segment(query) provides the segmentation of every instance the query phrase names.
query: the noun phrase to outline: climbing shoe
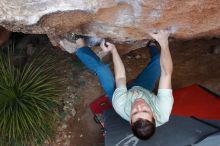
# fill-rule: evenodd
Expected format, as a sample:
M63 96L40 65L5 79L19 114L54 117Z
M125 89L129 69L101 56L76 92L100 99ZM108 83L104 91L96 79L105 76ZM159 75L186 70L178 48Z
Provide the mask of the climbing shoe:
M156 46L156 48L160 49L160 44L155 40L149 40L149 41L146 46L148 48L151 46Z

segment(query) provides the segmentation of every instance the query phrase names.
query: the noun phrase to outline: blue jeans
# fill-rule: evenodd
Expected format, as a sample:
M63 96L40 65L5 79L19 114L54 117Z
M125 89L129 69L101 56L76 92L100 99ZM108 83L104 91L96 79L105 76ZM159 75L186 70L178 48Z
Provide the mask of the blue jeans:
M77 50L76 54L83 64L85 64L87 68L96 73L102 86L110 101L112 101L112 97L115 89L115 82L114 77L110 68L109 65L104 64L96 54L88 47L82 47ZM140 74L132 83L128 85L128 89L134 86L140 86L150 91L154 90L155 85L158 80L160 76L161 71L160 68L160 53L158 49L154 46L151 46L149 49L151 56L151 60L149 63Z
M86 47L82 47L77 50L76 54L78 57L87 68L91 70L91 71L96 73L98 77L102 87L103 87L105 92L111 101L111 99L113 95L115 88L115 82L114 77L110 68L109 65L103 63L100 59L91 49L92 48Z

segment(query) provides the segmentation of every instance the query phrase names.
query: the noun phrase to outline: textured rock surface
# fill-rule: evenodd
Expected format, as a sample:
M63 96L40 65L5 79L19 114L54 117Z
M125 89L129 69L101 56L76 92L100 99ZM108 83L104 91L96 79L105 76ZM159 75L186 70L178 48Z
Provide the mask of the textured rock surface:
M76 32L92 36L107 37L119 42L136 42L139 46L143 40L147 38L147 31L152 31L168 27L173 33L173 37L186 39L200 37L215 36L220 35L220 5L219 0L187 0L183 1L169 0L0 0L0 24L9 30L27 33L47 34L54 45L57 45L57 40L66 33Z

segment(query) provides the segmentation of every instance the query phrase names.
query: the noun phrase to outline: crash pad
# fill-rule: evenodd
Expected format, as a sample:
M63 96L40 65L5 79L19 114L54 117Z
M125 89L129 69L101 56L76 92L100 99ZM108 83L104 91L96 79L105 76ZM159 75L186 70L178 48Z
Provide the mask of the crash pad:
M90 103L89 107L90 106L91 111L95 114L103 114L103 111L107 109L111 109L113 108L111 103L107 96L108 95L105 95L97 99L91 103Z
M191 116L202 119L215 120L220 120L220 98L200 87L199 85L193 84L193 85L182 88L175 90L173 94L174 98L174 104L172 112L172 115L187 116L187 117Z
M210 139L203 141L207 137L211 136L216 133L219 132L219 129L209 125L190 117L175 116L171 116L169 122L161 126L157 127L156 131L152 138L148 140L144 141L139 139L132 134L131 128L129 122L122 119L113 109L111 110L105 110L104 112L105 134L105 146L178 146L186 146L190 145L199 144L201 140L204 143L208 141ZM219 125L219 121L215 121L218 122ZM216 143L215 141L214 144Z

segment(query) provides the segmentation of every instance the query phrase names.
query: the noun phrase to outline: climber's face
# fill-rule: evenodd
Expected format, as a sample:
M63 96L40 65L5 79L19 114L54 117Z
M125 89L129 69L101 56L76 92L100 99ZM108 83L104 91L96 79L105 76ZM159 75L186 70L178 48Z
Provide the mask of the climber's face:
M132 106L131 113L131 123L133 123L137 121L139 119L144 119L150 121L152 121L153 117L153 113L148 103L142 99L136 99L133 104Z

